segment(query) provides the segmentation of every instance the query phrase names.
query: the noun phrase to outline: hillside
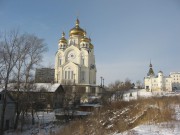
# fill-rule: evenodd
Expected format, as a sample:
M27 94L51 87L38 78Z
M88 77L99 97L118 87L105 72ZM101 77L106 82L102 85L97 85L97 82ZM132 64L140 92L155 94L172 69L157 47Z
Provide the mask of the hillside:
M63 128L58 134L69 135L73 134L74 135L94 135L115 134L113 135L128 134L130 133L135 134L144 134L143 128L146 131L150 131L146 129L148 128L153 129L157 132L153 133L155 134L161 130L165 127L170 127L170 129L176 130L180 130L178 127L177 129L175 125L171 124L174 123L178 124L179 113L180 107L179 109L180 97L178 96L172 96L170 97L160 97L144 99L135 100L127 102L123 101L116 102L110 103L105 106L98 111L94 112L94 115L87 117L86 119L76 120L72 122ZM170 126L173 125L172 127Z

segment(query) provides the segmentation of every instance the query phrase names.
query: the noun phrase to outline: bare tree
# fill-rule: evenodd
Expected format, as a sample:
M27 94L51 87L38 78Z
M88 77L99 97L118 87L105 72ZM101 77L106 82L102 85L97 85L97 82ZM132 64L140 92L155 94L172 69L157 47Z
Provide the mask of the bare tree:
M123 82L118 80L113 83L109 84L109 90L114 92L110 94L112 94L113 95L116 101L117 100L121 100L123 97L124 92L131 89L133 86L133 84L132 84L130 79L127 79Z
M66 117L67 122L71 116L72 119L74 116L75 110L76 112L76 108L79 104L80 106L80 101L81 97L85 94L85 89L82 87L75 85L64 85L65 94L64 96L63 107L64 113Z
M33 35L28 35L26 41L27 46L29 46L29 50L26 56L25 63L25 88L26 88L28 92L32 87L30 87L31 82L30 78L31 76L31 72L34 71L35 67L40 64L41 61L42 63L43 53L47 51L47 48L45 42L44 44L44 40L37 37ZM33 101L30 100L29 102L31 105L32 122L33 125L34 123L34 116Z
M16 53L18 48L17 47L20 43L21 41L19 39L19 34L17 30L14 30L8 33L5 33L3 39L2 38L0 42L1 64L0 62L1 77L3 78L4 82L4 93L2 110L1 117L0 134L3 135L4 124L5 114L6 104L7 88L10 77L11 74L13 69L17 62L20 56Z
M125 85L124 89L127 90L131 89L133 87L131 86L135 84L131 83L131 80L127 78L124 83L124 87Z
M121 80L117 80L113 83L109 84L109 89L112 91L118 91L124 89L124 82L120 81Z
M26 70L25 77L26 75L25 80L26 84L29 83L30 79L30 74L33 69L34 71L35 66L40 65L38 64L42 61L43 55L43 53L47 51L47 48L45 44L44 45L44 40L42 39L40 39L33 35L29 35L27 39L27 44L30 48L30 50L28 52L27 57L25 61Z
M33 35L28 34L20 35L18 31L14 30L15 31L12 31L8 34L4 33L4 38L1 38L0 43L0 76L4 81L4 87L5 92L3 100L3 107L1 115L1 130L0 135L3 135L4 121L5 118L6 100L7 87L13 70L13 75L17 84L17 89L16 102L17 100L16 116L14 128L17 128L19 117L22 107L25 107L27 111L27 104L32 103L32 100L27 100L29 101L24 103L24 101L28 98L24 99L24 94L18 90L20 90L20 83L25 81L25 85L27 90L30 90L30 87L26 87L31 83L31 71L33 71L34 67L38 65L42 60L43 54L47 49L46 45L44 42L44 40L37 37ZM32 108L32 115L34 114ZM25 95L28 97L27 93Z
M22 100L21 95L22 97L22 92L20 92L20 85L23 81L24 71L24 64L26 57L27 54L30 49L30 47L26 42L27 36L29 35L23 35L20 37L21 43L22 44L18 44L17 47L17 51L16 53L20 56L15 66L14 71L15 69L14 74L16 84L17 82L16 89L17 87L16 102L16 116L15 120L14 129L16 129L18 125L19 117L20 114L23 106L22 103L23 103Z
M137 88L140 89L142 88L142 84L140 80L137 80L136 83Z

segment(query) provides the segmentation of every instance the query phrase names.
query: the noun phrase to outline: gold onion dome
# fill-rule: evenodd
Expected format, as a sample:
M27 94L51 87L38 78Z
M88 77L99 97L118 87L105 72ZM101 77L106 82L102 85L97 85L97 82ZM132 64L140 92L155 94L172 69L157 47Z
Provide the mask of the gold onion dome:
M94 48L93 44L90 43L89 48L92 49Z
M83 41L86 42L90 42L90 39L86 37L86 31L84 31L84 36L81 40L82 43Z
M89 36L90 43L89 48L92 49L94 48L94 46L91 42L91 38Z
M61 39L58 41L61 43L67 43L67 41L65 37L65 33L63 31Z
M83 36L84 34L84 30L83 29L79 27L79 20L77 18L76 22L76 26L70 30L69 34L70 36L74 35L78 35Z

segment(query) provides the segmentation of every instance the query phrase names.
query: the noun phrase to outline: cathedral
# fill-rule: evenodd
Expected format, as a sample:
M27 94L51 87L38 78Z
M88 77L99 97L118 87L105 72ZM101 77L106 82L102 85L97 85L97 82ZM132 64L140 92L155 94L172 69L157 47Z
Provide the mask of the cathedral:
M172 80L170 76L164 76L163 72L161 71L159 71L157 77L155 74L153 70L151 62L150 63L149 68L149 72L148 72L146 77L144 79L145 89L148 91L154 92L155 90L155 92L160 91L158 92L165 91L172 91Z
M58 44L58 51L56 52L55 59L55 82L63 84L74 84L78 85L95 86L96 84L96 72L97 72L95 63L94 48L93 44L91 43L91 39L87 37L87 35L86 31L79 26L80 24L79 20L77 18L76 22L75 27L70 30L69 32L69 36L67 39L66 37L64 32L63 32Z

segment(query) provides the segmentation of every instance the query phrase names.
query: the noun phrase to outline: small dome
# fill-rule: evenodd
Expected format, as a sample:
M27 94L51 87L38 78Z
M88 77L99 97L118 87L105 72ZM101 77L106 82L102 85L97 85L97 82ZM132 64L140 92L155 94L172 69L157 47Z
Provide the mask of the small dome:
M65 33L63 31L61 39L60 38L59 43L67 43L67 41L65 37Z
M90 42L90 39L86 37L86 31L84 31L84 36L81 40L82 43L83 41L86 42Z
M70 30L69 34L70 36L74 35L78 35L83 36L84 34L84 30L83 29L79 27L79 20L77 18L76 22L76 26Z
M90 43L89 48L92 49L94 48L93 44Z
M157 72L160 73L164 73L161 71Z

